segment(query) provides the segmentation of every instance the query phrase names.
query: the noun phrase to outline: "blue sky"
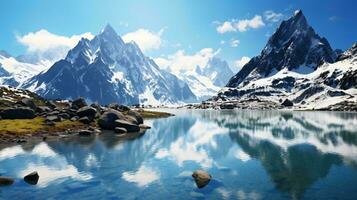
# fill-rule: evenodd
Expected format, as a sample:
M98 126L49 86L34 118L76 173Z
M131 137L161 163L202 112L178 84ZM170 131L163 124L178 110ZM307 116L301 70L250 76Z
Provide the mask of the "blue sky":
M0 3L1 8L0 17L0 49L5 50L13 55L23 54L31 48L29 43L19 40L30 32L35 33L41 30L45 30L54 35L69 37L89 32L96 34L109 22L120 35L136 32L141 28L143 34L150 33L158 37L153 39L160 44L149 44L145 54L154 58L160 57L167 58L181 52L185 55L193 55L205 48L209 48L232 65L244 56L253 57L259 53L282 19L291 16L297 8L302 10L309 22L320 35L328 39L333 48L345 49L350 47L352 43L357 41L357 16L356 12L357 2L353 0L313 0L290 1L286 0L267 1L257 0L242 1L182 0L151 0L137 0L125 1L103 0L99 1L91 0L82 1L76 0L46 1L34 0L5 0ZM221 33L216 29L225 22L236 24L244 20L248 23L243 27ZM262 24L255 25L248 22L257 16L261 18ZM267 11L274 14L275 18L267 19ZM134 33L133 38L141 36Z

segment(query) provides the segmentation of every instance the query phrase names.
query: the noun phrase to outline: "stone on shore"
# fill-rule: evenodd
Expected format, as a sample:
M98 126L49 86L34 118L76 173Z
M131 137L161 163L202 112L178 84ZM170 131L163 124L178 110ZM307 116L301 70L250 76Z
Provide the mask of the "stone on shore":
M212 177L206 172L202 170L196 170L192 175L192 176L194 179L198 188L202 188L206 186L210 181Z
M39 179L39 176L36 170L35 172L33 172L29 174L24 177L24 181L32 185L36 185L37 184Z
M87 117L82 117L78 119L78 121L84 124L90 124L91 122L91 120Z
M37 108L36 104L34 103L33 99L28 98L25 98L21 99L18 103L24 106L30 107L31 109L36 110Z
M76 109L79 109L85 106L87 106L87 104L84 98L81 97L77 99L72 102L72 107Z
M3 119L32 119L36 117L34 110L30 108L26 107L20 107L16 108L11 108L5 109L0 111L0 115L2 118Z
M95 116L97 112L98 111L94 108L90 106L85 106L81 108L77 111L77 115L80 117L88 117L93 119Z
M139 124L143 124L143 118L139 112L133 110L129 110L127 113L127 115L134 117L138 123Z
M115 123L116 127L119 127L124 128L129 132L138 132L140 131L140 127L137 125L124 120L116 120Z
M87 130L80 130L78 133L79 136L89 136L95 133L93 132L95 131Z
M112 130L116 127L115 122L115 120L121 119L124 120L125 118L125 117L122 113L118 111L113 109L109 109L108 111L104 112L104 114L100 116L99 120L98 121L99 126L103 129Z
M8 186L13 184L14 183L14 179L10 177L6 177L0 176L0 186Z
M151 127L147 125L143 124L141 124L138 126L142 129L151 129Z

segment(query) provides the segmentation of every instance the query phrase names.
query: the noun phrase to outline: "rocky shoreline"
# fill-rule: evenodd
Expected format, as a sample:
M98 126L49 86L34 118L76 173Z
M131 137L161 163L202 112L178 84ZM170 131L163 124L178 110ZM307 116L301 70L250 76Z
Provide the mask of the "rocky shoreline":
M122 137L126 137L129 135L134 135L138 133L143 133L151 127L144 124L144 117L168 117L172 114L150 111L146 111L140 108L130 107L113 103L106 106L102 106L98 104L88 104L83 98L79 98L72 101L66 100L47 100L27 91L8 88L1 88L0 109L0 143L24 143L30 140L44 140L62 138L67 138L73 136L91 136L101 134L103 130L107 130Z

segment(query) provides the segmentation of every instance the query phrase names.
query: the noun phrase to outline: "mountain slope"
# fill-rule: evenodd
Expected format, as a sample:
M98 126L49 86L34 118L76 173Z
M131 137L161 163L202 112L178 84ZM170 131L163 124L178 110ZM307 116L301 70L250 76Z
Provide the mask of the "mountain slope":
M283 21L275 33L271 37L259 56L252 58L235 76L231 78L226 87L235 87L246 84L252 81L272 75L285 68L289 70L293 70L301 66L305 66L307 70L313 71L318 65L324 61L330 63L335 61L336 57L336 53L331 48L328 42L325 38L321 38L308 23L302 11L296 11L295 15L286 21Z
M223 104L230 104L234 107L267 108L283 108L282 103L285 99L289 99L293 103L293 108L300 109L330 109L348 110L353 108L352 103L356 104L357 100L357 45L355 44L348 50L337 56L335 52L331 48L326 39L319 37L307 23L301 11L299 11L293 17L288 20L283 22L273 36L269 39L268 43L259 56L255 57L238 72L218 94L206 103L218 105Z
M107 25L100 33L91 40L85 39L81 39L77 45L67 53L66 58L55 63L49 70L34 77L25 83L24 88L34 91L42 96L49 98L75 98L82 96L93 102L98 102L102 104L107 104L113 102L117 102L127 104L169 104L195 100L195 97L187 85L175 76L159 69L153 60L145 56L141 51L135 42L126 43L121 39L110 25Z
M46 67L42 65L36 65L28 63L18 61L17 59L13 57L9 54L4 51L0 51L0 85L9 85L14 87L18 87L22 85L25 81L37 74L41 71L46 69Z

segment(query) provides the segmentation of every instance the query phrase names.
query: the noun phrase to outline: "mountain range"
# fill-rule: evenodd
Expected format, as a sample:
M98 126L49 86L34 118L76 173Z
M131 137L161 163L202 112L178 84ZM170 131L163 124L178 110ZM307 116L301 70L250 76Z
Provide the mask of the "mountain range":
M300 109L324 109L330 106L344 102L356 102L357 98L357 53L357 45L355 44L349 49L342 53L338 50L333 50L326 38L320 37L308 23L302 11L296 11L294 16L282 22L276 31L270 38L259 56L254 57L235 75L229 80L226 86L215 96L207 101L208 104L222 104L229 103L242 106L254 107L254 104L264 104L268 107L279 107L283 101L288 100L288 104ZM245 105L241 105L243 101Z

